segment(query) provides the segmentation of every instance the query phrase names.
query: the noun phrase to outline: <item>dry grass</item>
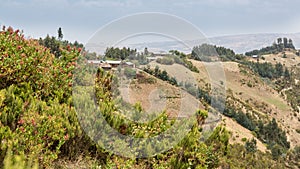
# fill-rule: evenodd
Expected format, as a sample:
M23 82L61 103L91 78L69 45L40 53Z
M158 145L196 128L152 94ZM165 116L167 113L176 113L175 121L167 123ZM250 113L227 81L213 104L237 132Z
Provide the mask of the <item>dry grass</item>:
M157 114L165 110L170 117L185 116L189 116L190 113L195 113L196 109L204 109L204 107L196 98L185 92L179 88L159 79L156 78L146 73L143 75L156 79L156 83L150 84L138 84L138 80L134 80L128 85L124 85L120 87L121 94L125 101L133 105L134 104L139 102L144 110L148 113L153 113ZM193 112L190 110L194 110Z
M157 66L162 70L166 70L170 77L175 77L178 83L179 82L185 82L196 83L195 74L185 67L181 65L177 64L170 65L166 65L160 64L156 62L150 62L149 64L152 69L153 69Z
M291 146L300 145L300 134L296 132L296 128L300 128L300 123L297 117L293 117L293 112L291 108L288 104L286 100L280 96L280 94L254 74L252 73L241 73L238 63L232 62L223 62L223 66L226 76L226 88L233 90L233 97L234 97L244 103L246 103L255 110L258 114L263 115L267 115L270 119L274 117L287 133L288 139L291 143ZM200 70L197 79L202 79L205 83L209 83L209 79L205 70L205 66L201 62L192 60L193 64ZM300 63L300 57L297 58L295 63L292 53L286 52L287 56L288 57L284 63L288 66L292 66L296 64ZM241 81L250 82L255 86L250 88L247 84L242 85ZM266 60L273 60L272 57L277 57L275 56L270 57L266 56ZM290 62L286 61L290 58ZM234 134L235 129L232 128ZM245 138L249 139L248 137Z
M283 58L283 53L280 53L276 55L272 54L263 56L265 57L265 61L269 62L273 64L277 64L275 63L279 62L283 64L288 67L290 67L297 66L300 62L300 57L295 55L293 52L286 51L285 53L287 58Z
M300 123L298 120L299 116L294 118L294 113L284 98L268 84L251 72L241 72L241 69L238 63L234 62L223 62L222 64L226 77L226 90L231 89L232 93L229 93L240 103L239 105L251 107L252 111L256 117L262 118L269 117L269 119L275 118L280 126L287 132L288 139L293 147L300 144L300 134L295 131L300 128ZM210 79L206 69L214 64L204 63L199 61L191 60L192 63L199 69L200 73L191 72L186 68L181 65L176 64L172 65L163 65L153 62L150 64L153 69L157 64L162 70L166 70L169 74L177 79L184 81L195 81L202 87L204 87L206 83L210 84ZM149 103L147 100L150 93L156 88L160 88L167 87L164 91L166 93L176 93L176 88L173 87L165 82L159 81L157 84L148 86L138 85L138 87L132 86L130 87L130 91L133 98L132 102L141 101L145 108L149 108ZM226 122L228 129L237 135L241 135L239 139L234 139L237 141L244 137L247 139L251 139L253 137L250 131L237 124L235 121L227 118ZM286 52L288 58L281 58L280 56L270 55L263 56L267 59L265 60L273 63L277 63L274 58L288 66L292 66L296 64L300 63L300 57L293 59L295 55L289 52ZM179 103L176 99L169 103L167 108L170 114L178 114L178 107L176 107ZM265 147L260 141L259 145L261 150L265 151ZM247 108L242 106L242 110L246 112ZM247 85L248 82L254 85L252 87ZM217 75L212 78L217 79L219 75Z

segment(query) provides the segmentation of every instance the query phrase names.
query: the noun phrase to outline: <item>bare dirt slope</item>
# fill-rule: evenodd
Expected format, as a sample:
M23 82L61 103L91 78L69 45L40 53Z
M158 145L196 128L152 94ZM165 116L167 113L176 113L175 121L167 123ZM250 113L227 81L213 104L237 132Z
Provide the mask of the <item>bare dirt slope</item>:
M160 113L165 110L170 117L184 116L182 117L189 116L195 113L194 109L195 110L200 109L204 109L204 106L197 99L186 92L177 87L170 84L144 72L142 72L144 79L150 78L156 81L153 83L144 83L140 82L140 77L137 79L133 79L128 83L121 85L119 89L121 93L122 97L127 102L133 105L136 103L140 103L142 107L146 112L151 113ZM193 112L190 111L193 110Z

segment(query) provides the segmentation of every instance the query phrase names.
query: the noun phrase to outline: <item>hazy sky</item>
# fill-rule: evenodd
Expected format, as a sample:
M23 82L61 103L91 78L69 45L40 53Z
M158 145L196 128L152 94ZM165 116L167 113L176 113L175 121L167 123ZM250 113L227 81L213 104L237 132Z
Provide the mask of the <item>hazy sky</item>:
M24 30L27 36L38 37L48 34L56 36L58 27L62 27L65 39L73 41L76 39L85 44L91 36L101 27L110 22L121 17L132 14L142 12L160 12L167 13L181 17L196 25L207 37L235 34L262 33L289 33L300 32L300 1L296 0L180 0L86 0L0 0L0 24L10 25Z

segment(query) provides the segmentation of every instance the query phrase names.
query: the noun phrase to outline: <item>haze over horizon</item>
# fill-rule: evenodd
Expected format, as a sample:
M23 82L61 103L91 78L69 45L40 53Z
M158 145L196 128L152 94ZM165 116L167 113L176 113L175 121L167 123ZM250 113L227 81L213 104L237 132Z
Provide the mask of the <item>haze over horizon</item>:
M208 0L200 2L196 0L189 0L182 2L178 0L170 1L172 0L162 1L154 0L150 1L130 0L118 1L120 0L103 0L99 1L95 0L50 0L26 0L22 1L18 0L0 0L1 4L0 9L0 24L24 30L26 36L35 38L44 37L48 34L56 37L58 26L63 28L64 39L72 41L77 40L85 44L91 36L100 28L118 18L137 13L146 12L159 12L166 13L180 17L190 22L196 26L208 37L216 37L230 35L265 33L294 33L299 32L300 28L300 13L296 11L300 2L295 0L286 0L282 1L276 0L267 0L263 2L256 0Z

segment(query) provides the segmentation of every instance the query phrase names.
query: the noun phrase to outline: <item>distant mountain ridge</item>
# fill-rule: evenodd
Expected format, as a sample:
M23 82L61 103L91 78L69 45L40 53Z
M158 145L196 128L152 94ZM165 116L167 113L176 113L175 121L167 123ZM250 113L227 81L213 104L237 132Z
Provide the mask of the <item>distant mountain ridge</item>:
M213 37L206 39L188 41L184 42L190 46L194 46L199 45L203 43L210 43L219 46L221 46L232 49L237 53L244 53L256 49L260 49L264 47L272 45L272 43L276 41L277 38L282 37L286 37L292 39L293 43L296 48L300 48L300 33L289 34L279 33L263 33L261 34L251 34L233 35ZM179 42L171 41L165 42L152 42L147 44L151 51L158 52L164 51L166 52L173 49L188 53L192 52L189 48ZM141 50L146 47L144 43L142 44L135 44L129 45L132 47Z
M207 43L232 49L237 53L243 54L246 52L256 49L260 49L264 47L272 45L277 39L277 38L282 37L280 38L286 37L292 39L294 45L298 50L300 47L300 33L293 33L289 34L281 33L272 33L250 34L232 35L213 37L209 37L205 39L185 41L167 41L153 42L149 42L130 44L123 44L117 47L124 47L124 46L136 49L139 51L143 51L146 46L151 52L158 53L168 53L169 50L177 50L181 51L185 53L191 53L191 47L199 45L203 43ZM95 43L91 43L86 46L90 51L94 51L98 53L104 53L107 45L101 43L97 44Z
M209 39L212 43L213 44L220 46L222 46L233 49L236 53L244 53L255 49L259 49L270 45L274 42L275 42L278 37L286 37L292 39L295 47L298 48L300 47L300 33L287 34L281 33L264 33L262 34L254 34L234 35L215 37L209 38Z

